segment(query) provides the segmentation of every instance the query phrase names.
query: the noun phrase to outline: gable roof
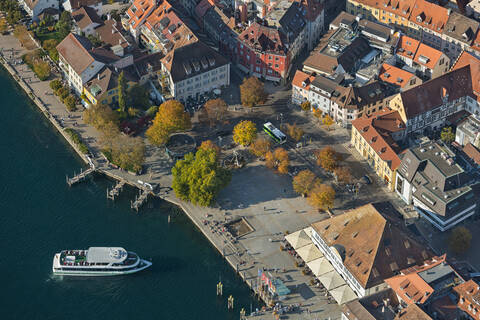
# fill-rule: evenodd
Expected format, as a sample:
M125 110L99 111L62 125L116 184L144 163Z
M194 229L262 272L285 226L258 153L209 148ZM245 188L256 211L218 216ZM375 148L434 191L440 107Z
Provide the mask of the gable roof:
M190 43L172 50L162 59L162 63L171 75L173 81L176 82L186 79L219 67L229 63L227 59L208 46L197 40L196 42Z
M433 319L418 306L414 304L411 304L397 314L394 320L431 320Z
M446 35L464 43L471 44L475 38L477 31L479 27L479 22L476 21L454 11L450 15L448 19L444 33Z
M468 65L470 65L470 70L472 82L472 86L473 92L477 97L477 101L480 101L480 59L465 51L463 51L452 67L452 70L456 70Z
M436 108L443 104L442 98L446 98L450 102L459 98L467 96L474 97L472 87L471 75L469 65L461 68L451 71L443 75L428 81L420 85L400 93L407 119L411 119L419 115Z
M449 16L448 9L427 1L425 0L416 0L409 20L416 24L429 29L437 33L442 34L448 20Z
M426 67L430 69L434 69L437 64L442 56L443 54L442 52L427 45L421 42L416 52L414 59L415 62Z
M385 280L385 281L406 304L422 304L426 302L434 292L434 290L425 279L424 279L418 274L421 272L427 271L445 262L446 260L446 255L439 257L435 257L431 260L425 262L423 265L402 270L401 274Z
M72 12L72 17L75 22L82 30L94 23L99 24L103 24L103 22L94 9L90 7L82 7Z
M480 310L480 288L478 284L472 280L468 281L454 287L453 289L460 297L460 298L457 304L457 307L464 311L473 317L478 317Z
M472 144L470 143L468 143L464 146L463 151L475 164L480 165L480 150Z
M401 162L399 155L401 151L400 147L392 137L392 133L405 130L405 126L398 111L393 111L389 109L385 109L375 113L370 116L365 115L352 121L352 125L382 160L387 162L391 170L396 170Z
M56 48L58 52L73 69L76 73L80 75L87 67L93 63L95 59L93 57L89 52L92 48L90 41L87 38L71 33L63 40L58 44Z
M150 14L156 7L156 0L135 0L131 6L127 9L126 13L129 17L128 24L131 28L135 29L140 26L140 25Z
M72 10L78 9L81 7L90 6L94 6L102 3L102 0L66 0L69 1L71 6Z
M102 25L95 28L95 30L100 40L110 46L115 46L119 45L123 48L127 48L130 44L120 31L118 26L117 28L117 23L114 19L110 19L105 21Z
M283 54L287 53L287 49L285 45L285 37L277 28L273 28L261 25L256 22L254 22L239 35L238 39L246 45L255 48L259 50Z
M295 86L301 88L308 91L310 89L310 85L315 78L315 76L310 75L301 71L302 70L297 70L292 81L292 86ZM305 83L305 86L302 84Z
M405 57L413 60L420 44L420 41L404 35L401 35L400 40L399 40L396 52L397 55Z
M384 63L381 67L379 75L379 79L383 81L402 88L408 85L413 78L417 84L421 83L421 80L413 74L407 71L388 64Z
M313 228L331 249L337 253L343 264L355 278L363 288L367 289L382 283L384 279L391 277L404 268L421 263L432 256L430 252L405 235L396 227L388 222L378 210L382 210L378 204L367 204L331 218L311 224ZM409 244L407 248L405 244L406 240Z

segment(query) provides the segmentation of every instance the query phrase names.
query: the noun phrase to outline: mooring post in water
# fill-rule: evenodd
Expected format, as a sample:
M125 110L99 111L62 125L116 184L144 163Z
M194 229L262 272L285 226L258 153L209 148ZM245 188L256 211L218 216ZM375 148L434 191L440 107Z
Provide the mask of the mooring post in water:
M168 215L168 223L170 223L171 219L170 215Z
M228 298L227 303L228 301L228 309L233 309L234 307L234 299L232 295L231 294Z
M222 282L219 282L217 285L217 296L219 296L223 295L223 286Z
M243 307L240 311L240 320L244 320L246 319L245 316L246 312L244 308Z

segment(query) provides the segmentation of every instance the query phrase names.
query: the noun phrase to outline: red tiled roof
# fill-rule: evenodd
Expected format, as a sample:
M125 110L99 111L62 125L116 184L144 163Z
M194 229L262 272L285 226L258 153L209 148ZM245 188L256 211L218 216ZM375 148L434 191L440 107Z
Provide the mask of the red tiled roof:
M383 161L387 161L391 170L395 170L400 165L401 161L398 155L401 151L398 145L391 136L391 133L405 130L405 126L398 111L394 111L387 108L381 111L376 112L370 116L363 116L352 121L352 125L372 148Z
M401 271L401 274L385 280L385 281L396 293L403 301L409 305L412 304L422 304L434 293L434 289L419 276L418 273L433 268L446 260L446 255L439 257L435 257L431 260L425 261L424 265L409 268Z
M130 18L128 23L134 30L139 26L141 22L145 20L156 7L156 0L135 0L133 4L128 8L127 13Z
M391 65L384 63L381 67L379 77L379 79L385 82L398 86L402 88L409 84L413 77L414 78L418 78L413 74L409 72ZM420 84L422 80L416 79L417 83L415 84Z
M278 53L285 54L286 48L284 44L284 39L278 29L264 26L256 22L255 22L238 36L238 39L248 46L257 48L263 51L280 52Z
M480 310L480 303L479 305L480 297L480 288L478 284L472 280L468 281L454 287L453 290L459 295L459 299L457 305L458 309L459 308L473 317L478 317Z
M420 44L415 55L414 61L419 64L425 66L430 69L433 69L437 64L437 63L443 54L442 52L427 45L423 43L420 43ZM420 59L421 55L422 56L429 59L426 63L423 63Z
M315 77L306 73L302 72L301 70L297 70L294 77L292 81L292 86L294 86L302 88L306 90L309 90L311 82L315 79ZM305 81L306 86L303 86L303 84Z
M416 24L429 29L437 33L442 33L445 26L448 20L449 15L448 13L448 9L427 1L425 0L416 0L409 20Z
M420 44L421 43L417 40L412 38L404 35L402 35L399 42L398 43L396 54L413 60Z

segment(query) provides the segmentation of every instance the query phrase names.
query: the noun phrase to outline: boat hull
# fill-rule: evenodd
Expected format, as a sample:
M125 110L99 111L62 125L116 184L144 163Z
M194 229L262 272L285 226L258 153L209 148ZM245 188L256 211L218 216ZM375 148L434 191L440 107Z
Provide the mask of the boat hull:
M93 276L97 277L102 276L115 276L131 274L141 271L146 269L152 265L152 263L146 260L141 259L139 264L137 268L132 269L128 270L111 270L99 271L69 270L65 271L63 270L56 270L52 268L54 275L65 276L70 276L89 277Z

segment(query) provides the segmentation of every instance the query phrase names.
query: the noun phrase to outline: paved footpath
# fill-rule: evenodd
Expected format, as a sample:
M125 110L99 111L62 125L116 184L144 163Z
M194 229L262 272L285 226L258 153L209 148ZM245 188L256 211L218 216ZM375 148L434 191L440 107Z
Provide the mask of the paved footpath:
M303 276L300 269L296 268L292 257L279 249L285 231L293 232L325 217L314 210L304 200L293 193L289 176L277 176L259 163L255 163L234 172L232 182L220 195L217 208L208 208L198 207L178 199L168 189L172 179L170 172L172 164L165 156L164 151L147 144L145 174L134 176L124 171L110 167L100 155L100 134L93 128L83 123L81 111L68 112L65 107L54 95L49 86L49 81L39 81L25 64L15 65L14 62L27 52L11 34L0 37L0 48L4 57L19 78L23 79L27 92L31 90L39 107L58 129L70 127L78 132L94 156L93 160L98 170L116 179L124 179L130 184L139 187L138 180L161 186L156 195L181 207L200 230L223 255L234 269L238 269L239 274L254 289L258 283L257 275L258 269L264 268L270 270L285 282L292 292L282 303L286 305L301 304L300 310L295 313L283 315L281 319L340 319L340 307L335 303L329 303L326 297L315 287L310 286L311 276ZM224 221L244 217L252 227L254 231L238 239L234 239L222 231ZM257 319L273 319L270 312L253 317ZM220 221L220 226L214 226L214 221ZM285 271L276 274L275 269Z

